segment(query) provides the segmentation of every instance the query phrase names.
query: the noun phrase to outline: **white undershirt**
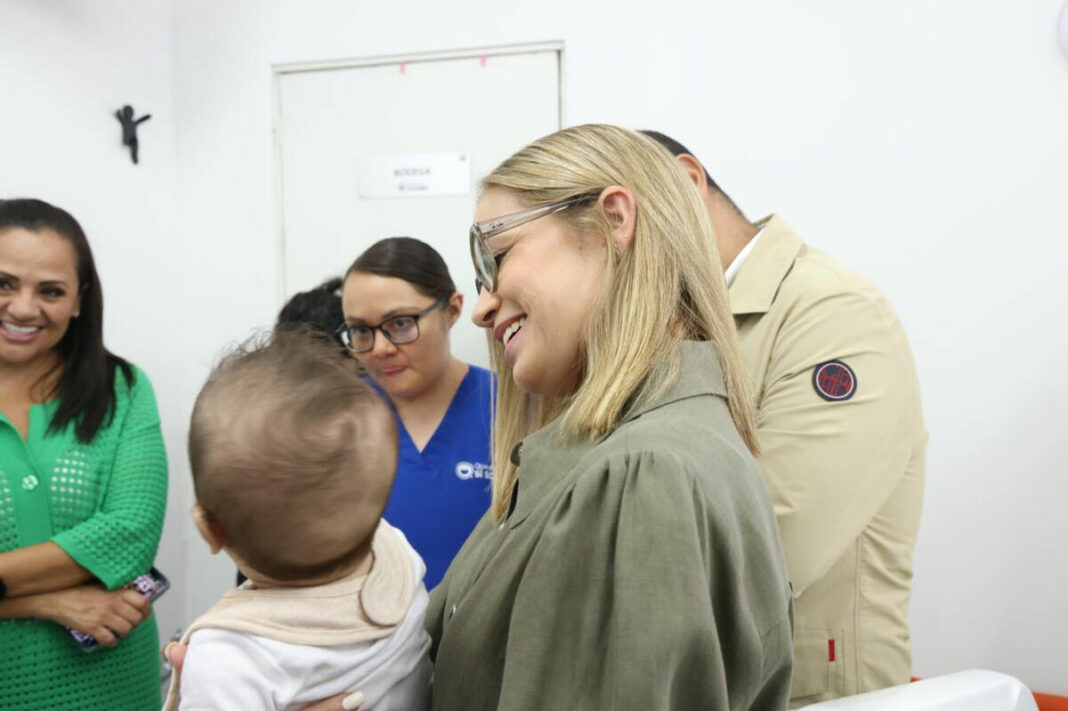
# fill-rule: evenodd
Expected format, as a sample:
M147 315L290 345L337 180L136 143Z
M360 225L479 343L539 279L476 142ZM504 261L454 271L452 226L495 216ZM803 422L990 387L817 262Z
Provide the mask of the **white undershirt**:
M765 228L761 228L739 253L727 268L725 274L725 279L728 287L731 285L746 260L763 232Z
M374 641L327 647L290 644L259 636L222 629L206 628L193 632L181 677L181 711L214 711L240 709L291 711L336 694L361 691L366 699L364 707L380 711L424 711L429 708L431 668L427 652L431 642L423 626L429 598L421 581L423 564L417 553L407 546L420 581L406 619L389 635Z

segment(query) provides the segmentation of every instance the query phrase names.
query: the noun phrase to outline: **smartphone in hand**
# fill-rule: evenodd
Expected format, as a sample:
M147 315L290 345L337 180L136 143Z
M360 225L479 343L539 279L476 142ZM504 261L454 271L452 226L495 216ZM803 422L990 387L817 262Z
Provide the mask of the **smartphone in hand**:
M124 587L136 590L149 599L150 602L154 601L170 588L169 580L161 573L156 568L152 567L149 572L138 577ZM70 634L84 651L90 652L100 648L99 642L91 636L67 627Z

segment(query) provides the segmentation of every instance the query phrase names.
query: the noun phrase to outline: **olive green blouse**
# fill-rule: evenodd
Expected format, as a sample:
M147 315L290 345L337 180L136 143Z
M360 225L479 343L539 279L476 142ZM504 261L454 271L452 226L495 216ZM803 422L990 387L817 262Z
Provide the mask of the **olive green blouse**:
M682 343L680 377L664 394L634 409L615 431L599 441L564 441L555 422L526 438L519 450L520 473L511 511L502 522L483 517L432 595L427 624L434 643L435 675L433 705L437 711L581 709L786 709L792 664L790 595L776 523L763 477L730 418L717 352L710 343Z

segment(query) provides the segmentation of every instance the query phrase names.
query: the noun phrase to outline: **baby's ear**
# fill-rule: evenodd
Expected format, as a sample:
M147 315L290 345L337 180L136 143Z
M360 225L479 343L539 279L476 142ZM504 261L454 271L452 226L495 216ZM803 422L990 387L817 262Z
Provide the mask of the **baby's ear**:
M192 511L191 516L198 531L202 537L209 546L212 554L217 554L226 544L225 536L221 528L210 512L198 504Z

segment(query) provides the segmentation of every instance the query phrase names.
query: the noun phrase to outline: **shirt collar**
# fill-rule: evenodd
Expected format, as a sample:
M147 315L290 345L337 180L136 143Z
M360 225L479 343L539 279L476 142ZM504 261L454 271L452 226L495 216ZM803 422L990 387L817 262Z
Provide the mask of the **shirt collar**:
M759 239L764 230L762 225L758 231L743 248L727 268L725 272L725 280L728 287L732 284L735 278Z
M754 244L743 265L739 267L737 274L729 287L729 295L732 313L736 315L767 313L782 282L791 269L798 254L804 246L803 242L780 217L773 215L758 223L761 227L759 244Z

